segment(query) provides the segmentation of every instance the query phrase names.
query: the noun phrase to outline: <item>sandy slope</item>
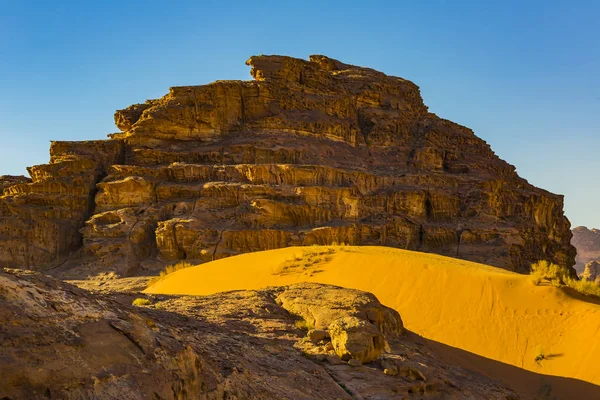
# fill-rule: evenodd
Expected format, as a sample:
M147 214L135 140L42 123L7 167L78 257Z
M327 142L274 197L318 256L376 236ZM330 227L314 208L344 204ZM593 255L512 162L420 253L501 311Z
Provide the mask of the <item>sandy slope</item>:
M148 289L148 293L177 294L206 294L237 289L255 289L273 285L281 285L304 281L326 283L373 292L381 302L399 311L407 328L429 339L482 356L542 374L570 377L600 385L600 305L574 297L560 289L549 286L534 286L528 277L480 264L435 255L382 247L351 247L335 248L335 253L316 256L320 263L306 266L306 252L326 251L324 247L301 248L295 247L242 255L178 271ZM534 358L543 352L548 358L537 363Z

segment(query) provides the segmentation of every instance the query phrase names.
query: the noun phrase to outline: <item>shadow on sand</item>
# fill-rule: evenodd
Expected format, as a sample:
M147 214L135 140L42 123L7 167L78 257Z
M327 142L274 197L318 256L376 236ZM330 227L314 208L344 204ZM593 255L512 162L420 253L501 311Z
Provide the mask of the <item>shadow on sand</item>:
M600 399L600 386L584 381L576 379L542 374L531 371L490 359L419 336L411 332L408 337L413 336L413 340L419 341L426 344L440 359L447 362L481 374L498 381L517 392L524 399L563 399L567 400L580 399ZM547 355L547 359L561 356L561 354Z
M600 298L590 295L585 295L581 293L570 287L567 287L561 286L561 290L568 296L577 300L581 301L598 305L600 305Z

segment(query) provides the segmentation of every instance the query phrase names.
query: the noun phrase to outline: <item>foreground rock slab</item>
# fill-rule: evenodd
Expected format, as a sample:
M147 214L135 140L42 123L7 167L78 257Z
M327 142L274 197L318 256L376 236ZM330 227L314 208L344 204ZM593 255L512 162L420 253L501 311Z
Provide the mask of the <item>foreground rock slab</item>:
M228 292L205 297L165 296L146 297L148 305L141 307L130 306L136 293L107 293L98 295L32 272L5 269L0 275L0 296L3 306L0 310L0 361L0 398L21 399L325 399L479 398L498 399L515 398L512 392L485 378L442 363L416 339L404 336L400 318L367 293L324 285L306 284L252 291ZM346 363L336 356L326 337L317 345L307 340L307 331L298 327L299 317L284 308L282 299L313 298L319 321L334 320L352 315L362 321L375 317L370 323L382 333L389 347L379 359L367 364ZM326 296L318 296L319 292L334 294L340 300L327 311Z

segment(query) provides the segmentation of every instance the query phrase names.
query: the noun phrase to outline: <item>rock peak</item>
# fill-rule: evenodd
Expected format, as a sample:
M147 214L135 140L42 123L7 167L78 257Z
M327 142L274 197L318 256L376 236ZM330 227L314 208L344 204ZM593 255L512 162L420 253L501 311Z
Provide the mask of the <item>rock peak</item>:
M293 70L313 70L317 68L327 72L351 69L358 69L356 67L349 65L323 55L311 55L308 61L302 59L278 55L260 55L251 57L246 61L246 65L251 66L251 76L257 80L262 80L268 77L278 77L285 76Z
M430 114L415 83L367 68L350 65L322 55L312 55L308 61L285 56L263 55L248 59L254 81L218 81L207 85L174 87L163 97L116 111L114 121L121 132L110 135L110 141L52 142L50 164L30 167L31 180L9 181L0 198L0 263L43 270L60 264L65 273L86 275L110 271L124 276L147 271L184 259L201 262L247 252L297 245L344 243L356 245L384 245L454 256L526 273L531 263L544 259L570 267L575 262L569 222L563 215L563 197L535 188L517 175L513 166L498 158L487 144L466 127Z

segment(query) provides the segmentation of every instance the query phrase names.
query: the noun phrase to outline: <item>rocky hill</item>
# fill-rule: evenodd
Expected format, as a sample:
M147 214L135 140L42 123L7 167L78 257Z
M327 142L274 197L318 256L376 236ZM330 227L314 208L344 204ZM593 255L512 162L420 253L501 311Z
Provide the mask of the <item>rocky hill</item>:
M236 291L204 297L147 297L145 306L134 307L129 293L107 293L96 295L45 276L19 270L0 270L0 341L0 398L7 399L366 399L436 398L441 399L514 399L518 395L490 379L441 361L424 342L413 334L407 336L398 313L384 306L371 294L332 286L313 284L300 284L257 291Z
M258 56L248 59L254 81L219 81L203 86L172 87L166 96L115 112L116 126L122 131L103 141L52 142L49 163L28 168L32 181L5 186L0 201L0 263L9 266L64 273L71 277L109 272L124 276L145 273L182 259L202 262L241 253L297 245L344 243L356 245L377 244L449 255L527 273L531 263L544 258L571 268L576 253L571 244L570 224L563 214L563 197L532 186L516 174L515 168L497 157L486 143L469 129L428 112L417 86L410 81L316 55L308 61L280 56Z
M600 285L600 261L589 261L585 266L583 273L581 274L581 278L590 281L592 281Z
M596 229L589 229L586 227L580 226L572 229L573 237L571 243L577 250L575 270L576 269L578 273L582 273L589 262L596 261L600 261L600 230Z

